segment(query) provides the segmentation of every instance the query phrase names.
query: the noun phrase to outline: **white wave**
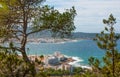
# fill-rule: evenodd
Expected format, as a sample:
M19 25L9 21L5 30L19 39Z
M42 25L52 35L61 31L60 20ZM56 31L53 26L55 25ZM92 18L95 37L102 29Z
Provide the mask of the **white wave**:
M84 61L78 57L72 57L73 61L74 60L76 61L70 62L67 64L74 65L78 63Z
M84 61L84 60L78 57L73 57L71 58L77 61L77 62L81 62Z
M73 60L76 60L67 64L69 64L75 67L79 67L88 69L92 70L92 68L90 66L86 65L82 65L79 63L84 61L84 60L78 57L72 57Z
M85 69L89 69L92 70L92 67L91 67L87 65L82 65L79 63L72 63L74 64L69 64L75 67L80 67L84 69L85 67Z
M29 42L29 44L41 44L38 42Z
M71 40L71 42L78 42L78 40Z
M56 44L63 44L67 42L55 42L57 43L53 43Z
M80 40L66 40L68 41L56 42L54 43L56 44L62 44L70 42L78 42Z

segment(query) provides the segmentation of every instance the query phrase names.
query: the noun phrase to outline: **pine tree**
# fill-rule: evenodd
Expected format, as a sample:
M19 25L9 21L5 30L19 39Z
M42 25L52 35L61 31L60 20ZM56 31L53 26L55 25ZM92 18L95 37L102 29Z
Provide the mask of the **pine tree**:
M105 19L103 19L103 23L107 25L105 28L105 30L100 33L101 34L96 35L95 41L96 41L99 48L105 50L106 52L105 51L105 56L103 58L102 66L100 66L100 62L99 60L94 58L95 57L91 57L89 60L90 64L98 70L97 73L99 70L99 73L104 74L105 77L118 77L120 75L118 69L119 67L120 69L119 63L120 65L120 55L117 48L117 42L119 39L119 35L115 33L115 29L114 27L116 23L116 18L114 18L112 14L111 14L107 20Z

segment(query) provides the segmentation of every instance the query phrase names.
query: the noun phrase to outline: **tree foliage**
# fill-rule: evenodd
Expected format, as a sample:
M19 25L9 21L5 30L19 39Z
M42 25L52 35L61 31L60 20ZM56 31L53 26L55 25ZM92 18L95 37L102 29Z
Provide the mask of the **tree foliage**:
M115 33L114 24L116 23L116 19L114 18L112 14L111 14L107 20L105 19L103 19L103 23L107 25L105 28L105 30L101 32L101 33L97 35L95 40L96 40L98 47L106 51L105 54L105 56L103 58L102 66L100 65L100 61L97 59L93 57L90 58L89 61L91 65L92 65L94 69L93 70L97 72L95 73L100 73L104 75L104 77L116 77L120 76L119 70L117 69L120 69L120 65L119 67L120 61L120 53L118 51L117 46L117 42L119 39L119 35Z
M17 45L12 46L12 48L1 46L0 47L1 48L8 49L12 49L20 52L22 55L25 62L28 63L29 68L33 65L29 59L26 53L26 47L28 36L34 33L39 32L45 30L50 30L55 36L59 36L64 37L66 35L70 35L73 30L75 29L74 22L74 18L76 14L74 7L70 9L67 9L65 12L61 13L57 10L56 10L52 7L47 7L49 6L40 5L46 0L1 0L0 3L0 37L5 39L3 40L6 41L8 40L12 42L12 43L17 42L13 40L15 40L19 41L19 46ZM32 69L33 77L35 73L35 68Z
M29 72L30 69L27 63L23 60L21 56L17 55L17 54L14 50L10 49L0 49L0 76L3 77L28 77L26 76L32 77L32 75L30 71Z
M71 32L75 29L74 22L74 18L76 14L75 8L73 7L70 9L66 9L66 11L62 13L60 13L57 9L56 11L53 7L45 6L41 8L39 8L40 13L39 11L38 14L40 14L35 17L35 21L33 23L35 24L33 28L35 28L35 31L37 28L37 30L41 29L41 28L50 30L52 33L54 38L55 37L57 36L64 37L71 34Z
M74 16L75 18L76 12L74 8L70 9L67 9L66 12L61 13L53 8L46 6L41 6L41 3L45 0L5 0L4 2L8 8L9 12L6 17L8 18L0 19L6 21L4 25L5 25L5 29L7 28L6 32L10 31L9 32L9 33L12 32L11 37L9 36L11 38L17 38L20 42L21 47L14 48L19 51L23 54L23 59L24 57L25 61L29 61L26 55L26 53L25 49L27 41L27 37L31 34L45 30L49 30L54 33L54 34L59 36L64 37L64 35L70 35L71 31L73 31L75 28L73 21L74 21ZM2 17L4 17L3 14ZM0 31L3 32L3 31L4 30Z

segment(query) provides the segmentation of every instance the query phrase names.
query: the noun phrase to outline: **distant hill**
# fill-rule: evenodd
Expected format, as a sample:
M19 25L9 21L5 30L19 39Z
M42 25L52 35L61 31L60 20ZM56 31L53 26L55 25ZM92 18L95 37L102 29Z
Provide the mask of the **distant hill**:
M74 34L73 32L69 38L82 39L93 39L95 37L97 33L88 33L78 32L74 32ZM51 33L48 31L41 31L43 32L36 33L29 36L29 38L51 38Z
M75 32L73 33L72 34L72 38L76 38L87 39L91 39L95 38L95 37L97 33L87 33L79 32Z

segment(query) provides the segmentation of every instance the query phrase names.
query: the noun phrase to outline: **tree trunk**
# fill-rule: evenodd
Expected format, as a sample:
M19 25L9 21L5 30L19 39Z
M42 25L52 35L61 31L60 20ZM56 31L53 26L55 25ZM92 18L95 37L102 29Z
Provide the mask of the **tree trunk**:
M113 48L112 52L113 56L112 54L112 69L113 77L115 77L115 52Z
M21 45L21 52L24 60L28 65L29 68L25 70L28 70L28 73L25 74L29 74L30 71L32 73L30 74L34 77L35 77L36 72L35 68L34 63L31 62L26 53L26 49L27 37L25 37L27 36L23 37Z
M27 55L26 51L27 37L27 16L25 11L23 9L23 23L24 21L23 26L23 35L21 39L22 39L21 42L21 52L24 60L28 65L29 68L27 69L28 71L28 75L29 73L34 77L36 73L36 72L34 64L30 61Z
M20 52L22 53L23 58L25 62L30 63L31 63L25 51Z

